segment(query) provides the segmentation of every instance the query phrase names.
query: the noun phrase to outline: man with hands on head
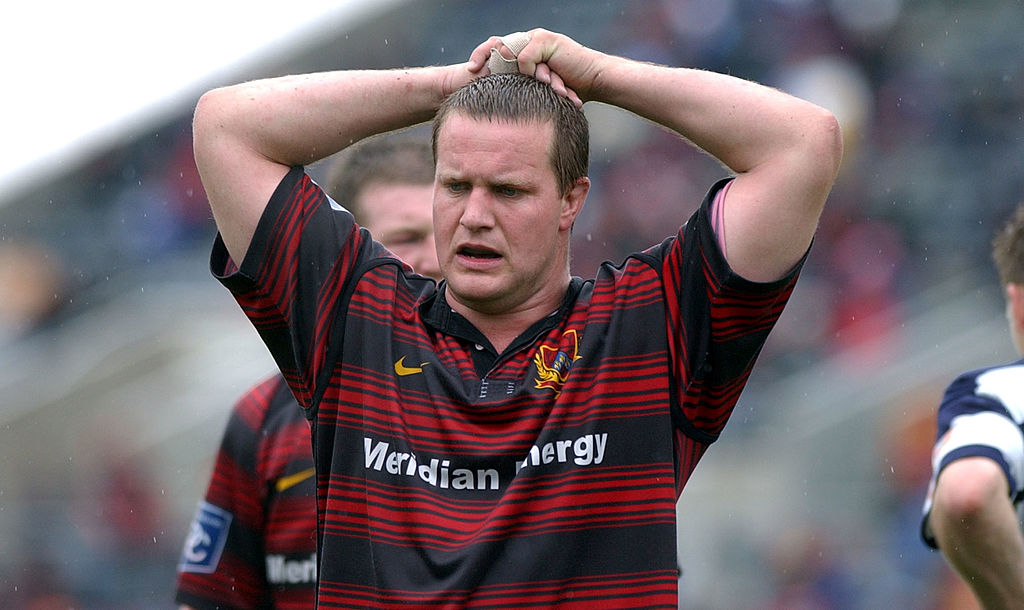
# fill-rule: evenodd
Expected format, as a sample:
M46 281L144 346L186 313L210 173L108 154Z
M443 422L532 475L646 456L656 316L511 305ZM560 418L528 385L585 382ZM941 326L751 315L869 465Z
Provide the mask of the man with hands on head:
M199 101L194 122L196 158L219 230L210 265L256 326L311 422L318 475L318 603L322 606L469 606L495 602L523 607L676 607L675 501L698 460L722 430L772 326L790 294L839 166L841 141L835 117L813 104L745 80L694 69L659 66L604 54L557 33L537 29L513 39L491 38L474 49L467 63L411 69L342 71L275 78L211 91ZM580 106L591 100L615 105L672 130L723 163L731 172L700 202L681 202L680 228L662 242L582 281L569 273L569 235L587 195L588 127ZM433 215L441 284L414 275L364 232L305 175L302 167L366 137L433 119L435 164ZM516 63L518 73L490 74L491 50Z

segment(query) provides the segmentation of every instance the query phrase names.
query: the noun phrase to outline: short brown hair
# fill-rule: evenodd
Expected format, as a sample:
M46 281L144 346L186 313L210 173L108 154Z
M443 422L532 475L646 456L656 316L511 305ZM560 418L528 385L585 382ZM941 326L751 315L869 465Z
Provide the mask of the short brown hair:
M1024 285L1024 202L1016 210L1011 218L996 235L992 243L992 253L1001 281L1004 286L1011 283Z
M573 187L578 179L587 176L589 161L589 125L583 112L568 99L558 94L548 85L532 77L516 73L488 75L474 80L457 90L442 103L433 121L432 146L436 163L438 134L446 119L455 112L475 119L502 120L513 122L550 122L553 126L552 144L549 149L552 166L560 192L564 194Z
M362 210L358 209L359 194L371 183L413 185L432 184L434 179L434 162L430 144L425 135L421 137L405 132L392 132L374 136L350 146L338 153L331 159L326 181L326 193L339 204L349 210L359 220Z

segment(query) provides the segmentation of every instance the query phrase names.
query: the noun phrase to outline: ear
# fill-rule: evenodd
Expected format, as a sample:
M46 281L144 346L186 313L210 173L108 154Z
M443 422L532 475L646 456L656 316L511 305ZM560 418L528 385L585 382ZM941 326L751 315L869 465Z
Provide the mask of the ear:
M1012 324L1014 324L1018 332L1024 334L1024 284L1015 283L1011 282L1006 285L1005 289L1008 306L1007 312Z
M576 218L582 209L591 184L588 177L580 177L576 182L562 198L562 208L559 220L559 229L565 231L570 230Z

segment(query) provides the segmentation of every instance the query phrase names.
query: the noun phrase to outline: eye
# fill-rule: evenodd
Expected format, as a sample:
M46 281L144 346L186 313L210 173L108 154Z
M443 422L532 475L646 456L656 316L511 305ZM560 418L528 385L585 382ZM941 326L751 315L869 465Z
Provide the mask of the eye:
M445 183L445 188L451 193L462 193L468 190L469 186L466 182L459 182L454 181Z
M513 186L507 185L496 185L493 190L497 194L503 197L512 198L517 196L521 194L521 190Z

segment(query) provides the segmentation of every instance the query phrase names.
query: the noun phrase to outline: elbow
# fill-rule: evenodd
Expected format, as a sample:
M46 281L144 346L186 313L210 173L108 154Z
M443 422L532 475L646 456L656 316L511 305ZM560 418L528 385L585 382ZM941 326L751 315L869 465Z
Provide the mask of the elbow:
M966 485L968 486L956 487L949 486L941 493L937 493L933 502L932 519L941 521L949 526L963 526L976 521L985 509L989 496L978 485Z
M802 218L817 218L821 214L838 175L843 154L843 141L840 124L835 115L823 108L807 103L801 109L800 113L794 115L787 145L770 160L778 176L790 177L795 189L790 196L793 201L803 202L803 207L797 209Z
M827 157L833 180L837 177L840 169L843 156L844 144L842 130L841 126L838 120L832 113L828 113L826 121L826 139Z
M223 156L225 147L237 140L237 133L231 131L238 115L238 104L234 99L229 88L221 88L208 91L200 97L193 112L192 123L193 151L196 164L202 177L208 168L216 164L219 157Z
M814 204L816 213L820 213L838 176L843 154L843 142L842 131L838 120L830 111L812 105L810 110L802 116L800 134L792 149L794 154L790 157L791 171L803 179L806 190L804 200Z
M192 126L194 148L197 152L216 137L216 131L224 125L223 109L225 105L221 100L223 94L221 90L215 89L202 95L198 101L193 113Z
M844 147L842 129L838 119L833 113L822 108L818 108L813 119L813 138L810 146L812 159L829 185L835 181L838 175L842 160Z
M987 511L998 502L1009 502L1008 484L1002 472L996 464L984 458L952 464L941 474L934 493L932 511L933 526L937 531L968 527L983 520Z

